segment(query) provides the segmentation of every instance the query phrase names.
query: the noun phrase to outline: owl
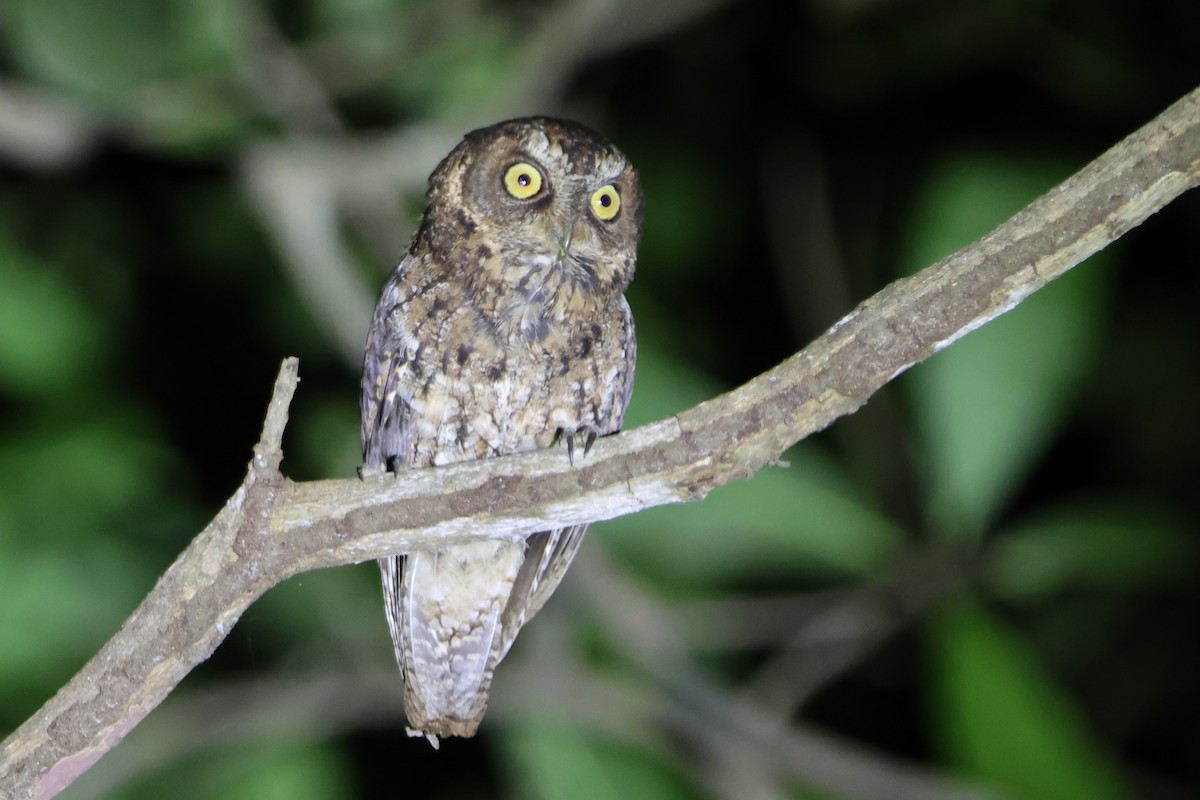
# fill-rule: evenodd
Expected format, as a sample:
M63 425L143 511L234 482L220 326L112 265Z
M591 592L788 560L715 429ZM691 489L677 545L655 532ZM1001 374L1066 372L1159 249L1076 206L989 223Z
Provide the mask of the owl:
M620 429L632 388L636 348L632 313L623 293L634 275L643 204L637 174L626 158L600 134L572 121L535 117L502 122L467 134L430 176L425 214L408 252L384 286L368 334L361 387L361 432L365 470L403 471L563 445L572 461L597 438ZM583 540L586 524L507 540L487 540L380 560L386 617L404 684L410 736L425 735L436 748L440 736L473 736L485 711L494 670L520 630L555 590Z

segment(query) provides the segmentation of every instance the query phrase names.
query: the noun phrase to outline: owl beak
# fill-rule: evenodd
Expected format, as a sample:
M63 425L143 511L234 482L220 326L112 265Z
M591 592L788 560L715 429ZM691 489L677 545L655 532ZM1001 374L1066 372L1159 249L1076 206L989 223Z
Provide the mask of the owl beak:
M577 217L573 214L558 218L555 232L558 245L558 258L560 262L566 259L576 232Z
M558 261L566 260L566 256L571 250L571 242L575 241L580 229L580 215L572 210L554 218L554 236L558 242Z

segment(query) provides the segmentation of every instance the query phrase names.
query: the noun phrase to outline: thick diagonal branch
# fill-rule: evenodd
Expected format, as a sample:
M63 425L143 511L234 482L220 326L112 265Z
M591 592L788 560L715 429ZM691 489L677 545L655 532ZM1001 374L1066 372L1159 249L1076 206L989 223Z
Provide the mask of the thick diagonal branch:
M115 744L197 664L209 656L247 606L265 590L295 573L485 537L510 536L627 514L649 506L700 499L712 488L750 474L776 459L785 448L861 407L873 393L901 372L1000 314L1132 228L1200 180L1200 93L1198 89L984 238L915 275L886 286L804 350L741 387L667 420L600 441L584 463L572 467L560 452L535 453L363 481L353 479L295 484L279 476L279 441L295 379L295 361L285 362L262 439L244 485L174 564L107 646L34 716L4 741L0 756L0 792L5 798L51 797Z

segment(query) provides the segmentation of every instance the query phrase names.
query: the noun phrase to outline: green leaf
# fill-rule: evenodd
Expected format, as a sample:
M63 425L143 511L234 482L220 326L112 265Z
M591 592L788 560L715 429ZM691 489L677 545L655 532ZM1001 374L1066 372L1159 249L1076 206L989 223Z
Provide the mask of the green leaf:
M128 420L115 413L26 428L6 435L0 453L0 654L0 695L12 691L22 703L21 688L41 692L44 683L64 680L107 639L153 584L156 573L164 567L143 545L145 532L167 513L156 504L172 496L163 486L179 471L173 456L147 435L150 417L130 410ZM171 512L182 515L187 510L172 507ZM47 664L65 671L57 675Z
M623 800L627 798L652 798L690 800L701 797L681 772L653 753L593 737L566 723L530 722L511 726L502 741L509 756L512 786L511 796L525 798L588 800Z
M328 749L315 746L273 747L264 751L242 752L212 766L201 790L195 793L195 797L220 797L229 800L327 800L349 797L349 783L339 760Z
M158 798L169 797L179 800L214 798L229 800L337 800L351 797L353 784L341 758L328 747L305 743L256 743L236 750L207 751L185 763L173 765L170 770L141 782L121 796L141 798Z
M479 106L495 103L497 87L507 85L519 68L519 39L507 25L496 18L483 22L480 18L463 15L455 18L456 26L452 36L438 41L437 46L421 47L403 58L394 60L394 80L392 87L402 102L411 102L451 117L457 114L478 113Z
M12 6L7 38L22 69L34 78L77 95L99 117L115 121L133 131L142 142L170 146L183 153L206 154L236 136L250 132L245 100L229 88L235 81L233 63L251 38L242 28L246 16L232 0L107 0L98 4L84 0L18 0Z
M1193 566L1200 555L1200 541L1169 520L1149 509L1109 503L1062 508L1006 530L986 554L985 566L988 583L997 594L1014 599L1031 599L1072 588L1126 590L1194 580Z
M163 484L179 474L180 467L173 454L154 438L152 417L128 406L126 411L77 416L69 425L53 419L38 425L29 424L19 433L9 433L0 454L0 486L29 541L50 541L69 547L104 519L121 514L138 503L160 500Z
M214 61L222 58L222 38L230 38L228 3L217 0L108 0L100 4L79 0L19 0L12 5L11 42L27 70L64 87L108 100L123 101L122 93L137 86L182 77L194 70L209 69Z
M1027 641L974 604L962 603L936 613L928 630L929 690L935 741L947 759L969 777L987 782L1018 800L1114 800L1129 796L1109 757L1094 740L1077 709L1049 675Z
M978 538L1036 462L1054 436L1089 369L1097 362L1101 327L1105 316L1105 275L1098 256L1026 300L1022 304L912 370L907 378L922 445L930 517L938 533L951 538ZM961 159L946 165L919 199L914 229L922 232L909 257L910 263L923 264L961 247L1033 199L1037 188L1053 185L1058 174L1009 160Z
M19 709L32 714L44 694L55 690L114 633L123 618L136 606L139 592L148 591L153 579L142 561L131 558L122 542L96 541L77 546L67 559L61 549L22 546L16 539L16 531L0 529L0 653L0 693L6 713Z
M50 264L44 263L25 251L0 228L0 389L28 396L59 394L79 385L79 373L88 371L102 351L102 341L96 334L100 326L72 285Z

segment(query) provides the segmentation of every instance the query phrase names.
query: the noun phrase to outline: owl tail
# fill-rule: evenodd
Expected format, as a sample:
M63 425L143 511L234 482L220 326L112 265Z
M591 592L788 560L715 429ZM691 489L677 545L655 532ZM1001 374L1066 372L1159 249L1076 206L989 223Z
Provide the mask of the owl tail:
M436 551L411 553L403 560L392 558L381 561L388 622L397 658L405 679L405 704L411 735L425 735L436 748L438 736L473 736L485 712L494 669L502 654L502 617L524 556L524 542L483 541Z

